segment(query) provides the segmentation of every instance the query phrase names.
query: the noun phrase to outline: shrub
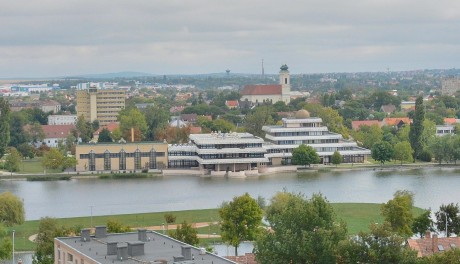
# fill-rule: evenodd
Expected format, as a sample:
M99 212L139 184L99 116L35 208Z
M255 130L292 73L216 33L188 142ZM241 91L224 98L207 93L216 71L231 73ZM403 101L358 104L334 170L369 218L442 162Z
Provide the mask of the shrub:
M428 150L423 150L420 154L418 158L422 161L429 162L433 161L432 160L432 156L431 152L427 151Z

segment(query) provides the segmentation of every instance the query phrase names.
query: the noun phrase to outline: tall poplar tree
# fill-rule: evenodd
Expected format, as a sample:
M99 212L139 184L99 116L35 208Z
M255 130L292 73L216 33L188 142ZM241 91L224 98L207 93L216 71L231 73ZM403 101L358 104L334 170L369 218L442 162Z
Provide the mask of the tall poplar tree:
M412 124L410 124L409 139L411 146L414 151L413 153L414 161L422 153L423 149L424 142L422 142L422 136L424 128L423 124L425 117L425 111L423 103L423 97L419 96L416 100L415 109L415 113Z
M9 126L10 120L10 111L9 102L3 98L0 98L0 159L5 154L6 150L7 147L10 141L10 130Z

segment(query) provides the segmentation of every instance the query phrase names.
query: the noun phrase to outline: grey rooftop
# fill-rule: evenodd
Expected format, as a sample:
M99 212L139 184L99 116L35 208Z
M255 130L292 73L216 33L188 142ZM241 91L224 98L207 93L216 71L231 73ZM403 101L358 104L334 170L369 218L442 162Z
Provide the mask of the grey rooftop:
M86 229L87 233L82 230L82 236L74 237L63 237L55 238L55 240L70 247L79 254L84 255L92 259L98 263L123 263L128 264L151 263L184 264L229 264L234 262L219 256L205 252L201 249L189 245L153 231L141 229L137 232L132 232L116 234L106 234L103 231L101 236L96 231L96 236L88 236L89 229Z

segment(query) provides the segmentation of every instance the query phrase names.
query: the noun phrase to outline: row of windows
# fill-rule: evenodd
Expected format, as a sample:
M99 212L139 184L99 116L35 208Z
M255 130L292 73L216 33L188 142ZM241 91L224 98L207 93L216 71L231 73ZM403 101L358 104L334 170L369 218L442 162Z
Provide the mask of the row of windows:
M168 162L168 167L171 168L183 168L192 167L196 167L198 166L198 162L197 161L185 160L173 160Z
M127 153L123 151L119 153L111 153L107 151L102 154L97 154L92 151L88 154L81 154L80 157L81 159L83 155L87 155L88 163L88 168L91 172L96 170L96 158L104 158L104 170L112 170L112 157L119 157L119 170L126 170L126 158L130 157L134 158L134 169L138 170L142 169L141 158L144 157L148 157L150 161L146 163L144 168L156 169L156 160L157 154L162 154L164 157L164 152L157 152L153 151L147 152L141 152L137 150L136 152L132 153Z
M264 153L228 153L224 154L207 154L199 155L200 158L205 159L226 159L245 158L262 158L264 157Z
M170 151L169 153L168 151L168 156L195 156L198 154L195 152L179 151Z
M94 155L96 159L97 158L103 158L108 157L112 158L131 157L135 157L135 153L139 153L140 157L148 157L153 154L152 153L152 152L156 154L154 155L158 157L163 157L165 156L165 152L157 152L154 150L152 150L148 152L142 152L138 150L134 152L128 153L122 150L121 152L116 153L112 153L108 151L106 151L103 153L97 153L97 154L93 151L87 154L80 154L80 159L86 159L90 158L90 155Z
M327 134L327 132L325 131L306 131L302 132L277 132L273 134L277 137L295 136L318 136Z
M244 144L204 144L198 145L196 146L200 149L214 149L233 148L242 148L240 149L249 148L255 148L262 147L262 143L246 143Z
M310 144L317 144L334 143L338 143L339 141L339 139L323 139L319 140L283 140L277 141L277 144L280 145L293 145Z

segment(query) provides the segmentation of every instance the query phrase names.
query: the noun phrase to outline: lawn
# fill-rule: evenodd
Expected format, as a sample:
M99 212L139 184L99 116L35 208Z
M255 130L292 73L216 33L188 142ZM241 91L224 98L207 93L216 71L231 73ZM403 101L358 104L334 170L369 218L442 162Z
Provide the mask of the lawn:
M338 217L344 220L347 224L350 235L356 234L361 231L367 231L371 223L382 223L383 219L380 215L380 208L381 204L353 203L333 203L332 205ZM131 227L161 226L165 223L164 216L165 212L159 212L157 213L131 214L123 215L99 216L93 216L92 219L93 226L105 225L109 219L118 221ZM28 221L21 225L10 228L10 230L15 230L15 248L19 251L29 251L34 249L34 244L28 240L28 237L37 233L39 221ZM205 209L199 210L180 211L172 212L176 217L176 223L182 223L185 219L188 223L207 222L215 222L219 220L218 209ZM64 218L58 219L60 225L71 227L79 226L84 227L91 227L91 217L87 217L69 218ZM212 225L207 227L198 228L198 234L207 234L220 233L219 229L217 225ZM202 243L206 244L207 242L220 241L218 238L214 239L201 239ZM419 215L423 210L419 208L414 208L414 215Z
M23 160L20 166L20 170L19 173L23 174L33 174L35 173L40 174L44 173L44 167L43 167L41 162L41 158L35 158L33 159L27 160ZM59 169L55 170L51 169L49 169L45 172L50 173L56 173L63 172Z

